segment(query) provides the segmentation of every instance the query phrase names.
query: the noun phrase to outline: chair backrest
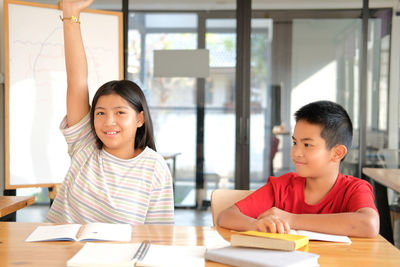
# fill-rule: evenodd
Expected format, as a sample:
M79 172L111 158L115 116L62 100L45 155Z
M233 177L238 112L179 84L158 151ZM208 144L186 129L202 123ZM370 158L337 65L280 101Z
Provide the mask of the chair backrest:
M377 153L380 164L385 168L399 168L400 162L400 149L379 149Z
M218 225L216 223L219 213L225 209L231 206L238 201L245 198L253 192L255 191L250 190L243 190L223 189L217 189L212 192L211 197L211 206L213 221L214 226Z

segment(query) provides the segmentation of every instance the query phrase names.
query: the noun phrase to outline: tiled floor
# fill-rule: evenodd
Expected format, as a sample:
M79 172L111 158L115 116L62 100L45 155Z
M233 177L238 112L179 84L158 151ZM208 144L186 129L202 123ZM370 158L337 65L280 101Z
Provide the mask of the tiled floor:
M200 211L192 209L175 209L175 225L189 225L208 226L212 226L212 217L210 209L205 211ZM49 209L48 205L33 205L20 210L17 213L17 222L43 222Z

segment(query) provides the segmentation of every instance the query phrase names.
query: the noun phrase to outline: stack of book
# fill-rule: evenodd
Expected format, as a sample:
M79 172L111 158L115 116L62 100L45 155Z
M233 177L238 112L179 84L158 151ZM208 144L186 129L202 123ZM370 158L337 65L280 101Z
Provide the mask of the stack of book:
M306 236L289 234L269 233L253 231L249 231L247 232L243 232L236 234L231 234L231 246L240 247L249 247L269 249L278 250L289 251L293 251L302 247L306 246L309 242L309 238Z
M215 249L206 251L205 259L234 266L256 267L261 266L319 266L318 261L319 255L296 250L301 249L306 250L306 246L309 244L309 240L316 240L351 243L350 239L346 236L341 236L325 234L307 231L296 231L292 230L290 234L285 234L267 233L255 231L240 232L236 232L231 235L231 246L223 248Z

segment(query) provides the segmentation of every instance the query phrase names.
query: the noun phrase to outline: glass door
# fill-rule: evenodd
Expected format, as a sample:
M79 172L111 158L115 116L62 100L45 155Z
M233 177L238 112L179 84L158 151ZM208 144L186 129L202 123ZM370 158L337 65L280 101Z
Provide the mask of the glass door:
M162 154L169 165L174 181L174 189L175 205L193 207L195 203L196 147L196 135L197 101L196 97L197 87L195 78L187 78L175 77L171 78L161 77L154 77L154 51L170 49L197 49L197 13L130 13L129 23L130 23L128 38L129 46L128 67L129 79L139 83L145 94L148 102L153 122L157 151Z
M387 138L387 118L383 115L388 113L388 66L390 35L390 16L383 11L377 12L371 11L371 14L381 14L381 18L370 18L369 23L368 52L368 74L367 103L360 103L360 64L362 37L362 22L359 11L322 11L318 13L311 11L295 11L277 12L256 12L253 16L251 48L252 55L251 88L251 107L250 188L257 188L267 180L268 174L277 176L295 170L290 158L291 136L295 123L293 115L302 105L319 100L329 100L341 104L348 112L353 122L354 133L353 148L349 151L341 170L344 174L357 175L359 140L359 130L362 125L359 112L360 105L367 104L367 137L367 164L376 164L377 158L376 150L385 147ZM261 111L257 112L257 107L261 107ZM260 19L267 16L271 19Z
M217 188L234 188L235 158L235 92L236 40L236 22L234 12L204 12L190 13L182 12L178 13L170 12L138 12L129 14L129 23L128 44L129 49L128 64L128 78L139 83L145 92L149 104L154 126L157 150L163 155L170 164L172 173L174 177L175 207L205 207L209 206L211 191ZM155 77L153 72L154 66L153 59L154 51L168 49L207 49L209 53L210 74L208 78L185 78L177 77L171 78Z
M209 202L212 190L219 188L234 188L235 160L235 98L236 46L236 19L232 17L234 14L230 13L232 18L221 18L222 14L215 14L211 19L210 17L205 20L205 47L209 50L210 60L210 74L205 83L205 102L204 135L204 182L205 194L204 199Z
M279 86L271 86L271 52L273 28L272 23L272 19L258 18L253 18L251 22L251 60L250 64L251 68L250 77L250 155L250 189L257 189L266 183L268 177L273 174L273 159L277 151L279 141L272 133L272 125L280 123L280 113L276 110L280 109Z
M130 13L128 70L129 78L139 82L145 90L152 114L158 151L168 157L175 180L175 202L177 206L207 206L212 190L216 188L234 188L235 165L236 95L236 57L241 51L236 51L236 13L219 11L201 12L146 12ZM353 121L354 127L353 147L342 166L342 173L354 175L358 161L358 132L363 122L359 121L360 95L361 18L361 10L325 11L312 11L254 11L252 15L251 40L250 100L248 104L250 108L250 188L255 189L265 183L270 175L278 176L294 170L290 157L291 135L294 124L293 114L300 107L310 102L323 99L337 102L347 109ZM368 50L368 78L367 133L368 160L376 161L376 150L387 146L387 129L388 119L383 115L388 114L388 72L390 35L389 24L391 14L370 10L375 17L370 19ZM153 76L153 51L164 49L193 49L204 48L209 50L210 74L207 79L183 78L158 78Z

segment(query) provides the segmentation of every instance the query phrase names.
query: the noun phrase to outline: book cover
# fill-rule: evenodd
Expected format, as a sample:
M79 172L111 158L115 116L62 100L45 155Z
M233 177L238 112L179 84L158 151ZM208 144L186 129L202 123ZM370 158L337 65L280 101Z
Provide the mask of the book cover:
M299 267L308 266L306 267L315 266L319 266L318 261L319 255L312 253L297 251L286 251L268 250L256 248L232 247L227 247L218 249L206 250L205 259L220 263L236 266L257 267L265 266L269 267L282 266L294 266Z
M231 235L231 246L253 247L257 248L272 249L279 250L292 251L303 247L309 243L309 240L307 236L287 234L271 233L262 232L254 231L248 231L244 232L240 232L236 234Z
M132 236L132 226L128 224L119 224L97 223L90 223L85 225L77 224L67 224L43 226L38 227L26 238L25 242L50 241L130 241Z

